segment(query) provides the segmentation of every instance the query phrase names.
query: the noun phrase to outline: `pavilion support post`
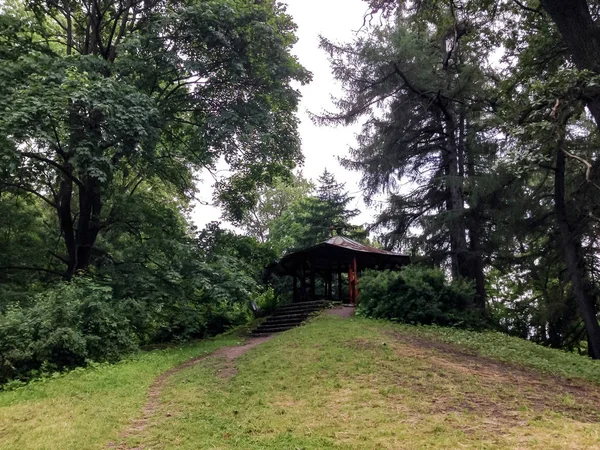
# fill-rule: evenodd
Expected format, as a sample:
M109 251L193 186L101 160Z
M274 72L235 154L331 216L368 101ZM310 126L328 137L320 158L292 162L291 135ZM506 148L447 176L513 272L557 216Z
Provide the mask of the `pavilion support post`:
M301 268L300 290L300 297L299 301L303 301L305 300L306 290L306 278L305 267L305 263L303 260Z
M354 277L354 303L352 304L357 305L358 303L358 297L359 293L358 288L358 272L356 255L353 259Z
M348 270L348 281L350 292L350 304L355 306L358 301L358 270L356 266L356 255L353 259L351 264Z
M310 300L315 300L316 296L315 295L315 273L313 261L311 259L310 272Z
M349 290L350 304L356 305L358 296L358 286L357 288L358 281L357 264L356 257L354 257L352 262L349 267L348 275L349 281Z
M299 299L298 298L298 289L297 282L298 280L296 275L293 275L293 297L292 301L293 303L297 303Z
M338 260L338 271L337 273L338 277L338 299L341 303L342 301L342 268L341 261Z

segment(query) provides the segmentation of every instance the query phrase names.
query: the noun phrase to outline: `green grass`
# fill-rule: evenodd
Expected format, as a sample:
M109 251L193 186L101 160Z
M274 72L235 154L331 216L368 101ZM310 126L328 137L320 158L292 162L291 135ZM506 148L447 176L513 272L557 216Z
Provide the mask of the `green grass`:
M154 379L162 372L190 358L210 352L221 346L234 344L240 339L232 335L181 347L143 353L115 365L104 364L89 368L79 369L54 378L39 380L19 389L0 393L0 448L4 450L19 449L103 449L109 440L118 440L121 430L138 415L145 401L148 388Z
M255 348L236 361L237 373L223 369L232 363L213 357L169 377L160 398L160 405L145 428L127 434L124 448L180 449L310 449L530 448L535 449L600 448L600 363L579 356L537 346L532 343L494 333L476 333L432 327L414 327L360 318L344 319L324 315L305 326L286 332ZM226 337L188 347L148 353L121 364L81 370L15 391L0 393L0 449L104 449L109 442L119 442L130 421L139 416L149 385L158 374L191 357L238 341L235 337Z
M286 333L244 355L237 363L238 373L230 379L221 379L217 372L224 362L217 360L180 372L172 378L165 389L160 410L145 431L128 439L128 446L158 449L296 449L455 448L538 448L551 449L600 447L600 406L597 386L583 384L571 394L568 382L561 385L553 377L542 376L460 352L450 355L448 346L436 344L439 338L447 341L464 337L462 332L401 326L357 318L347 320L323 316L309 325ZM500 340L484 338L479 350L489 354L497 352ZM551 350L543 354L550 358L549 364L565 362L563 353ZM581 358L584 376L599 368L597 363ZM521 342L526 354L533 351L530 343ZM523 356L514 354L512 360L522 363Z
M422 337L433 339L473 350L482 355L491 357L495 359L531 368L541 372L568 378L580 378L600 384L600 361L594 361L587 357L538 345L529 341L496 332L477 332L432 326L428 327L415 327L399 325L398 328Z

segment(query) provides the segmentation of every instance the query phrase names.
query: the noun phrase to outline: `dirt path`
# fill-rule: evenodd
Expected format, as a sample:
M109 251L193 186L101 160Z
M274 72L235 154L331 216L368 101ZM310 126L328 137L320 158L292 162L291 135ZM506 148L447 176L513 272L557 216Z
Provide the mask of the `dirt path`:
M435 411L440 412L476 411L482 420L480 427L487 426L491 431L504 429L509 426L516 426L522 419L519 415L515 405L524 406L541 414L548 411L559 412L572 419L585 423L600 423L600 386L584 380L572 379L541 373L531 368L523 367L477 354L475 351L404 332L390 332L385 334L401 345L396 349L402 356L428 362L430 366L427 370L430 374L440 375L444 378L434 384L429 381L422 383L407 382L414 391L435 402ZM451 389L444 389L444 383L455 387L462 380L470 380L471 385L465 386L458 401Z
M340 306L327 310L328 314L338 316L344 318L346 318L353 317L355 313L356 309L355 307L351 306Z
M273 336L249 338L242 346L229 346L223 347L210 354L200 356L189 360L164 372L158 377L154 381L149 388L147 401L142 409L141 416L131 422L127 428L122 432L121 437L122 441L126 440L129 436L144 431L148 425L151 418L156 411L160 403L160 398L165 385L168 379L173 375L183 370L194 366L208 358L224 358L227 363L220 371L219 375L224 378L229 378L237 373L237 371L233 362L251 349L271 339ZM132 450L137 450L139 449L129 447L123 442L119 443L109 442L106 448L123 450L127 449Z

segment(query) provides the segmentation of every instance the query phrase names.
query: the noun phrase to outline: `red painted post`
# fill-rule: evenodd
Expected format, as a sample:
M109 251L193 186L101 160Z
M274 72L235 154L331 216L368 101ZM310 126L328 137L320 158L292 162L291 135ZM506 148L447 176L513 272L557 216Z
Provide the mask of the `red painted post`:
M357 283L358 285L357 266L356 257L354 257L352 263L349 267L349 292L350 302L352 305L356 305L358 293Z
M353 261L354 271L354 303L352 304L356 305L358 302L358 294L359 296L358 287L358 280L357 261L355 256Z

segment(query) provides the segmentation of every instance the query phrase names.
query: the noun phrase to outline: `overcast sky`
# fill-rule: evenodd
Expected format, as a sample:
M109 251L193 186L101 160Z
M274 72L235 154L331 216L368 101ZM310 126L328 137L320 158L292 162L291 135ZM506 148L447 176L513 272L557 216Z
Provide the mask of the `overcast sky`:
M325 51L319 49L319 34L334 41L345 42L352 40L357 30L361 27L367 6L363 0L283 0L288 6L288 12L294 19L298 27L297 35L299 40L293 50L302 65L313 73L313 82L300 88L302 98L298 113L300 121L299 131L302 141L302 150L305 157L305 163L301 169L306 177L315 180L325 168L334 173L338 181L345 182L347 190L356 197L351 207L360 209L363 213L353 221L359 224L369 222L374 211L366 211L359 190L360 174L343 169L338 162L338 157L346 155L349 147L355 145L355 135L360 130L356 127L320 127L313 124L309 117L308 112L318 113L332 108L331 97L340 93L340 86L334 81ZM197 205L192 216L197 226L201 228L208 222L220 219L221 210L209 205ZM208 203L212 202L212 191L210 187L214 180L210 176L205 178L200 188L200 199Z

